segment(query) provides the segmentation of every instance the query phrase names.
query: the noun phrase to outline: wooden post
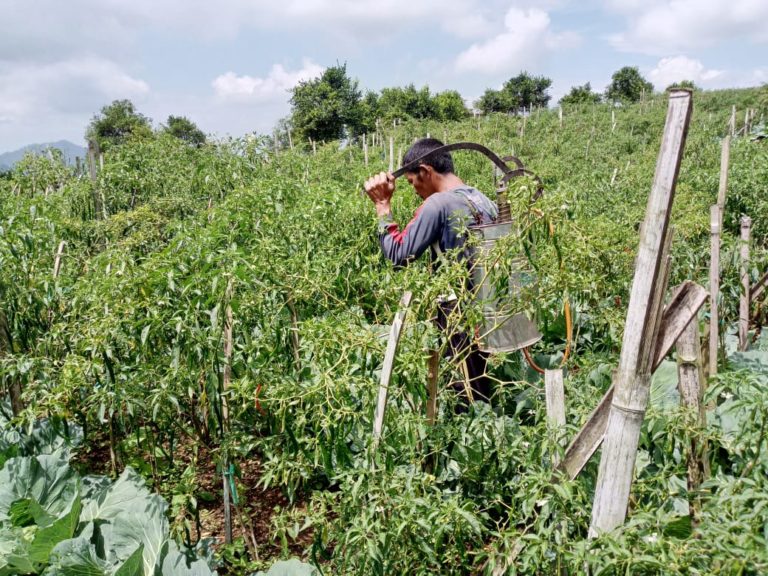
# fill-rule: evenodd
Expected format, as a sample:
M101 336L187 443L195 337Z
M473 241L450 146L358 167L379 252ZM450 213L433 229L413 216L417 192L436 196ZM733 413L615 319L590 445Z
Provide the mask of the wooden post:
M742 288L739 311L739 351L747 351L749 343L748 338L751 284L749 277L749 255L750 249L751 219L747 216L742 216L740 223L741 227L741 236L740 257L741 265L740 272Z
M720 175L717 203L721 211L721 217L724 210L726 198L728 178L730 147L730 136L726 136L722 141Z
M286 131L287 133L289 143L289 147L292 152L294 148L292 140L291 131L289 127Z
M394 171L394 140L393 136L389 136L389 171L390 173Z
M616 127L615 110L612 109L611 112L611 130L612 134L614 132Z
M709 276L710 284L709 288L710 294L710 314L709 337L709 373L710 377L717 374L718 366L719 332L719 283L720 239L721 215L720 207L717 204L710 207L711 251L710 267Z
M64 250L67 242L62 240L59 244L55 257L54 261L53 276L54 278L58 278L61 268L61 263Z
M669 352L686 325L696 316L708 297L706 290L701 286L687 280L676 289L664 311L658 336L653 369L655 371ZM611 386L567 448L563 459L557 469L566 473L570 479L575 479L602 442L607 425L609 411L615 387Z
M547 421L548 427L553 436L562 444L564 428L566 423L563 373L562 369L553 370L547 369L544 374L545 392L545 399L547 414ZM554 453L552 457L552 462L553 468L557 466L560 460L559 454Z
M706 415L702 401L704 382L700 354L701 345L699 334L698 321L694 317L680 336L676 345L678 369L678 385L682 407L690 410L696 417L696 430L702 430L706 424ZM706 460L706 451L694 435L691 440L687 455L689 504L692 512L692 517L696 517L699 509L699 499L693 496L698 490L708 471L708 466Z
M392 373L398 345L408 309L412 296L412 292L406 291L401 299L398 311L395 316L390 332L382 368L380 384L376 408L374 416L373 439L373 451L374 453L380 441L383 429L384 419L388 394L388 388Z
M559 125L560 128L562 128L563 124L563 110L561 105L558 109Z
M430 351L428 362L428 376L427 389L428 395L426 411L427 417L427 423L431 426L435 424L437 415L437 396L439 373L439 368L440 352L438 348Z
M399 146L398 149L398 156L397 165L398 167L402 166L402 161L403 153L402 146Z
M734 137L736 132L736 107L737 106L733 105L731 115L729 122L729 133L731 137Z
M368 152L367 135L363 133L363 142L364 162L366 167L368 167Z
M590 536L595 537L600 533L610 531L622 524L626 516L640 432L650 390L650 381L660 320L656 314L661 312L659 280L663 280L664 272L663 250L667 240L670 214L692 108L692 91L675 90L670 93L667 116L653 184L649 198L637 256L619 367L615 380L615 390L608 421L594 499Z

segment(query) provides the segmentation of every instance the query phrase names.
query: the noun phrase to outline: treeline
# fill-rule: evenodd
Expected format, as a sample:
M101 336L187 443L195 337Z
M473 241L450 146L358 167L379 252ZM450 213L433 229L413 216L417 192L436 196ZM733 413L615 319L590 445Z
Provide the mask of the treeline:
M348 74L346 64L338 64L325 69L321 76L301 82L291 90L291 113L276 124L274 141L287 145L295 141L326 142L336 140L356 140L377 130L382 123L389 125L415 120L457 121L470 117L473 113L486 114L496 113L517 114L550 105L552 80L544 76L534 76L524 71L506 81L499 90L488 88L471 108L457 90L449 90L433 93L428 86L418 88L412 84L402 87L390 87L375 91L361 89L359 81ZM180 116L169 116L165 124L153 131L151 120L137 112L129 100L117 100L102 109L92 120L86 132L86 139L97 143L102 151L132 136L143 137L158 133L167 133L195 146L205 144L206 136L190 119ZM558 103L562 106L576 106L603 102L616 105L636 102L653 94L654 85L642 76L637 67L626 66L616 71L604 92L595 92L589 82L572 88ZM692 81L683 81L666 88L679 87L698 89ZM768 95L762 98L768 109Z

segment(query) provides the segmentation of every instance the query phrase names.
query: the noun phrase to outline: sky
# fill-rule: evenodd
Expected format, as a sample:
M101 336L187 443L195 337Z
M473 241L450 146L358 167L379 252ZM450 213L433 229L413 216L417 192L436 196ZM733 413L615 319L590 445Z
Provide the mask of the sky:
M768 82L768 0L154 0L0 0L0 153L29 144L67 139L79 144L92 117L113 100L127 98L158 127L171 115L188 117L207 133L219 137L271 132L277 120L290 114L290 90L299 82L319 76L325 67L346 63L348 75L358 79L363 91L404 85L429 86L431 91L458 90L470 105L488 88L496 89L522 71L552 78L552 104L574 86L590 82L593 90L602 91L619 68L634 65L660 91L674 81L687 79L706 89L760 85Z

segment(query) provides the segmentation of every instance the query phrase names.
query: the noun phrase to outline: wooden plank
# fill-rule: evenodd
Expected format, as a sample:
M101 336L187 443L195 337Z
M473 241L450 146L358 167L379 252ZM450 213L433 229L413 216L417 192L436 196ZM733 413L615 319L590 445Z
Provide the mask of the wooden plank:
M562 369L552 370L547 369L544 374L545 390L545 400L546 406L548 427L553 436L561 441L566 422L563 373ZM556 467L559 462L559 455L554 453L552 459L552 464Z
M739 338L739 351L747 351L749 344L748 338L750 299L751 285L749 277L750 237L752 220L747 216L742 216L740 222L741 243L740 248L740 276L742 287L740 298L739 317L739 326L738 330Z
M655 371L669 352L684 329L696 316L708 297L706 290L694 282L686 281L675 290L669 304L665 307L657 340L653 369ZM614 389L612 384L565 451L564 458L558 466L558 471L563 472L571 479L575 479L602 442L607 424L610 405L612 401Z
M713 205L710 209L710 233L711 241L710 246L711 252L709 278L710 304L709 349L709 377L717 375L718 365L719 331L719 285L721 212L719 205Z
M377 404L374 416L373 439L373 446L374 452L378 445L382 435L388 392L389 384L393 370L394 362L402 330L412 295L412 291L406 291L401 299L398 311L395 316L390 332L382 368Z
M656 301L660 290L658 285L664 274L664 247L666 243L672 205L692 108L691 91L675 90L670 93L667 117L637 256L619 366L615 380L615 389L608 419L597 482L589 533L591 537L613 530L624 522L629 499L640 432L649 396L651 375L659 323L660 303Z

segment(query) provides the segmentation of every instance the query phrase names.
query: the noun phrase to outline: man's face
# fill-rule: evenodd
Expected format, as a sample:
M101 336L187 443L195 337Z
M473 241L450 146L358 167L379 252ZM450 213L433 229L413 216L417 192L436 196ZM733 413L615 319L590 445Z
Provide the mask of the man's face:
M406 178L413 188L417 195L424 199L430 196L434 191L434 186L432 185L432 181L430 167L422 164L419 168L418 172L410 173L406 173Z

